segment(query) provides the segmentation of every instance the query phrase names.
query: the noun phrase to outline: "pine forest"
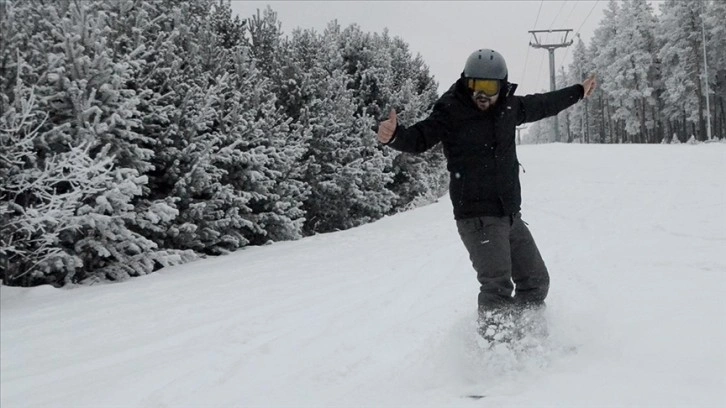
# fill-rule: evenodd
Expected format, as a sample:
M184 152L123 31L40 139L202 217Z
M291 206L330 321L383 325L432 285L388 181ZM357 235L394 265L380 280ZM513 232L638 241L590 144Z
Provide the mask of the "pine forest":
M394 106L404 126L426 118L438 96L438 84L421 57L412 53L404 39L331 21L323 31L296 29L286 35L273 7L249 16L235 16L228 0L0 0L0 267L3 284L17 286L88 284L145 275L164 267L256 246L355 227L438 200L449 188L444 155L440 147L418 156L400 154L376 142L376 123ZM595 71L602 87L596 96L561 113L559 123L563 143L668 143L722 139L726 133L726 2L666 0L657 14L646 0L611 1L590 45L578 38L572 49L572 64L559 72L557 84L576 84ZM524 143L554 142L550 120L533 125Z

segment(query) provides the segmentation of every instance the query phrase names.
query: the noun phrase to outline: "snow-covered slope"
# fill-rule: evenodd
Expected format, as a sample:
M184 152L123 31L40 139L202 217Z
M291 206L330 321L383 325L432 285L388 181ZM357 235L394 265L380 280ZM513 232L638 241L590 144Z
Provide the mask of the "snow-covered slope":
M231 255L200 261L121 283L66 289L1 287L0 402L1 407L95 407L460 406L654 406L724 406L726 402L726 316L726 145L556 145L520 146L524 204L523 213L553 276L547 311L551 338L538 352L516 354L478 349L474 327L477 286L467 255L457 235L448 196L437 203L351 230L243 250ZM485 396L477 401L464 397L471 393Z

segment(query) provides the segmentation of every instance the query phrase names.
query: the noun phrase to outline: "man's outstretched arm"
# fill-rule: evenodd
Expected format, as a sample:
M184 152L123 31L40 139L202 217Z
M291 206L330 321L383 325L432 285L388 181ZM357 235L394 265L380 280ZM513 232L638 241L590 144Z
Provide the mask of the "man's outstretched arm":
M407 128L398 124L396 110L392 109L387 120L380 122L377 135L379 142L396 150L409 153L421 153L435 146L440 140L442 132L446 132L446 127L440 117L441 113L435 108L429 117Z
M519 98L520 104L518 119L518 124L533 122L552 116L573 105L581 99L591 96L597 87L597 83L595 75L593 75L580 84L554 91L540 94L528 95Z

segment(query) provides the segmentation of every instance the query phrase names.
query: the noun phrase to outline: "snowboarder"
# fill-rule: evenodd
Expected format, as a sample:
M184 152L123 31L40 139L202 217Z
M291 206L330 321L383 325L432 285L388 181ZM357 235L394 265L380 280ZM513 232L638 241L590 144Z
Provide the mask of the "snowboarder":
M436 102L430 115L425 119L408 127L398 124L395 108L391 110L388 119L379 123L377 138L383 144L402 152L421 153L442 142L450 178L449 193L459 234L467 250L481 286L478 298L479 332L487 341L505 340L511 335L513 316L525 309L542 308L549 289L549 273L521 213L521 197L518 162L515 144L516 126L555 115L593 93L598 83L593 75L582 83L551 92L515 97L516 84L508 82L508 71L503 55L491 49L479 49L468 57L460 78ZM511 334L502 334L507 329Z

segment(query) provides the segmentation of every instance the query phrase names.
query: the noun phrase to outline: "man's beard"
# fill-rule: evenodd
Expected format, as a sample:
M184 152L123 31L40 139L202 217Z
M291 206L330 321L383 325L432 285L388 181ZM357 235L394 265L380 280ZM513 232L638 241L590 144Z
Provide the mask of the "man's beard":
M483 94L478 94L474 96L474 100L478 107L483 110L488 110L492 105L492 99Z

